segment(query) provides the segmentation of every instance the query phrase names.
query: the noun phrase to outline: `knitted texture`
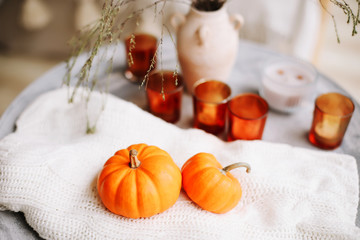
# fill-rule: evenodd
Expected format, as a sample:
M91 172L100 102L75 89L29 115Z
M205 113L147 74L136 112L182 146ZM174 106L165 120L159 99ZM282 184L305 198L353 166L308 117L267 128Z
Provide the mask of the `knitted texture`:
M217 239L360 239L360 231L355 225L358 202L359 189L356 162L352 156L321 151L317 151L261 141L245 141L223 142L216 137L196 129L184 130L155 117L139 108L135 105L110 95L106 96L96 92L92 94L90 105L87 112L83 101L80 97L72 104L67 104L67 89L60 89L40 95L18 118L16 131L0 141L0 209L24 212L27 221L43 238L54 239ZM239 179L243 189L243 196L237 207L225 214L214 214L201 209L189 199L183 191L175 204L163 213L144 219L129 219L113 214L106 209L99 198L96 187L97 176L106 160L117 151L136 143L144 143L157 146L168 152L180 168L187 159L199 152L208 152L214 154L223 166L240 161L248 162L252 167L252 171L249 175L242 169L232 170L232 174ZM99 116L96 134L85 135L87 114L91 122ZM106 106L101 115L97 115L104 99L106 99Z

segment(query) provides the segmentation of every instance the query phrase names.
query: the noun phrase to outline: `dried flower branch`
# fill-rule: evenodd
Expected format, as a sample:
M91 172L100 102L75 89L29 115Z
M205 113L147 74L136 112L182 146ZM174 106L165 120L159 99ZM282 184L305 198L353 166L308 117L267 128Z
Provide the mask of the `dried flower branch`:
M132 55L132 50L136 49L135 48L136 43L135 42L135 35L133 34L131 34L130 41L130 43L128 55L128 65L131 66L134 64L133 58Z
M164 16L165 7L168 1L190 5L191 0L157 0L147 5L134 10L127 14L122 11L131 7L137 0L104 0L101 16L99 20L92 24L87 26L74 37L70 42L72 49L71 56L66 63L67 71L63 80L63 84L69 86L73 85L73 88L69 88L68 101L73 102L79 88L82 87L89 93L85 100L89 103L90 94L97 86L99 81L97 76L98 69L93 70L96 64L106 61L109 66L107 71L109 74L112 70L112 63L113 57L109 59L99 59L99 53L100 49L111 44L116 44L122 41L123 34L125 29L133 19L138 24L139 16L147 9L154 8L154 18L160 16ZM162 53L163 31L160 40L160 41L150 67L144 79L145 82L151 70L155 69L155 62L157 57L160 53L160 60ZM85 54L86 60L79 71L74 73L74 69L82 54ZM131 51L136 46L135 37L132 33L129 55L129 64L133 64ZM87 133L95 132L95 127L88 122ZM162 3L161 7L157 6Z
M356 10L352 9L352 7L344 0L329 0L332 4L341 9L347 17L347 24L351 23L352 25L352 36L355 36L357 33L357 29L359 23L360 25L360 14L359 16L360 10L360 0L355 0L356 2ZM335 17L324 5L322 1L323 0L319 0L323 8L331 17L333 22L336 35L338 43L340 43L340 39L336 23Z
M137 0L105 0L102 9L101 18L94 23L86 27L76 36L69 42L72 48L71 56L66 63L67 71L64 77L63 83L68 86L73 85L73 88L69 88L68 102L73 102L75 96L80 85L88 91L87 102L89 101L91 92L98 86L98 68L92 71L94 63L102 62L106 61L109 67L105 72L112 73L112 65L113 57L109 58L98 56L101 49L111 44L116 44L120 42L126 28L133 19L138 26L138 20L141 14L147 9L154 8L154 19L160 16L164 17L165 7L168 2L179 3L190 5L202 11L212 11L220 9L227 0L155 0L151 3L138 9L133 10L129 13L124 13L124 9L131 7ZM353 24L352 36L357 35L357 27L360 22L359 16L360 0L355 0L357 4L357 11L355 11L349 6L345 0L328 0L333 4L343 10L348 17L348 22ZM165 24L162 27L160 40L150 66L140 86L144 86L149 76L150 71L154 69L157 57L159 57L160 65L162 67L162 57L163 51L162 46L164 34L164 29L169 33L172 42L176 45L171 33ZM131 51L136 46L135 37L132 33L130 41L129 64L133 63ZM85 55L86 59L78 72L74 74L75 63L79 61L79 57ZM340 42L334 16L323 6L326 11L332 16L338 41ZM177 84L178 78L179 67L177 63L174 73ZM90 126L88 121L88 133L95 132L95 126ZM321 4L323 0L319 0ZM106 87L105 91L109 90Z

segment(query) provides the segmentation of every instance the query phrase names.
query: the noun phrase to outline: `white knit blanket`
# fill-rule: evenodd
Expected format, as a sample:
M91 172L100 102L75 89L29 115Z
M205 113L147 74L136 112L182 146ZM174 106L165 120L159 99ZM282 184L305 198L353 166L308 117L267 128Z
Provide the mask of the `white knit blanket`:
M360 239L359 229L355 225L359 191L356 161L352 156L298 148L283 144L276 144L263 141L238 141L226 143L211 135L195 129L184 130L163 121L142 110L135 105L108 95L105 109L99 119L96 134L84 135L86 126L86 112L83 102L79 99L73 104L67 104L67 89L59 89L42 95L25 110L17 122L17 130L0 141L0 208L24 212L27 222L45 239L207 239ZM208 152L214 154L223 166L240 161L249 162L253 169L249 175L242 168L231 171L239 180L243 189L243 196L237 207L225 214L215 214L202 210L189 200L183 191L174 206L162 213L146 219L129 219L112 214L102 204L96 189L96 178L106 160L117 151L135 143L145 143L158 146L169 153L180 168L188 158L199 152ZM93 92L89 117L94 120L104 96Z

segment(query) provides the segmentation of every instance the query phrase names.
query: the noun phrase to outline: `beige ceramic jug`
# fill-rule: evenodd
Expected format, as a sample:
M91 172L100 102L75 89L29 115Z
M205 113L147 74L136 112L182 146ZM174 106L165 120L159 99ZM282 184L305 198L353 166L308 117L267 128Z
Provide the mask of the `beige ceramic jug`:
M177 33L177 53L181 69L188 92L191 92L193 84L198 80L204 78L208 78L226 81L230 74L235 61L238 50L239 36L238 32L244 21L241 15L236 14L230 16L227 11L226 4L216 11L200 11L192 7L186 16L176 12L170 19L171 24L175 29Z

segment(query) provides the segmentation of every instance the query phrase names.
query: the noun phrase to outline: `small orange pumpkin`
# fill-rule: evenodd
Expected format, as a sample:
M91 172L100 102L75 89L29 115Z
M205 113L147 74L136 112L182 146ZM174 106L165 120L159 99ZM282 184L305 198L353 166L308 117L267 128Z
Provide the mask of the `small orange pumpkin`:
M231 173L227 172L238 167L246 167L248 172L250 172L250 166L246 163L236 163L223 168L220 163L216 160L215 156L209 153L198 153L189 159L182 167L182 182L183 188L191 200L193 201L205 210L215 213L224 213L229 211L237 205L242 195L241 187L239 182Z
M127 149L120 150L106 162L98 177L97 186L98 192L103 203L110 211L116 214L131 218L149 217L162 212L169 208L175 203L179 196L181 188L181 173L179 168L167 152L155 146L149 146L145 144L130 145Z

